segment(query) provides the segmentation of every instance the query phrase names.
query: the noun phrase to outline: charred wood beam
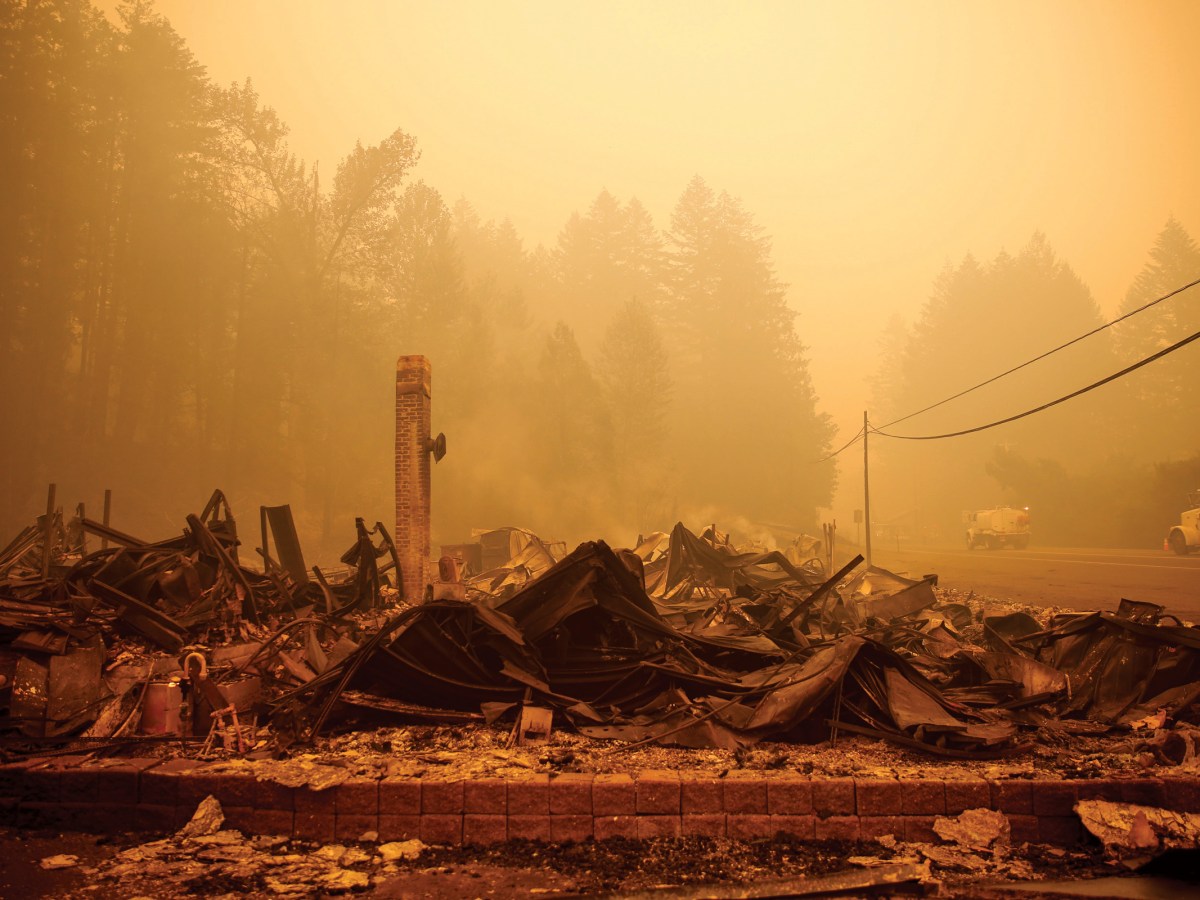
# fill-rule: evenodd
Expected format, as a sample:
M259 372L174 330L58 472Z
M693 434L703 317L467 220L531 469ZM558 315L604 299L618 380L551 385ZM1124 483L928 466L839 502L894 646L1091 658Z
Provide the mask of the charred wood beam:
M99 522L84 517L80 522L81 527L84 531L100 537L105 543L109 542L130 548L139 549L150 547L150 543L119 531Z
M0 553L0 574L5 573L20 561L37 543L40 531L37 525L31 525L22 530Z
M308 741L313 741L318 736L340 695L348 686L366 660L376 652L386 638L393 635L397 637L410 626L415 619L418 608L414 608L389 622L364 643L359 649L344 660L340 666L341 678L325 700L309 732ZM319 680L332 675L339 668L331 668L321 675Z
M187 632L171 619L152 607L110 585L98 580L93 580L90 587L99 601L116 609L118 618L170 652L178 652L184 645Z
M255 593L244 572L221 543L201 520L195 514L189 514L186 519L194 538L204 551L216 557L228 572L242 587L245 593L241 611L255 624L261 624Z
M809 596L795 605L770 631L785 629L800 615L810 608L827 594L855 568L864 561L864 557L861 554L857 555L841 569L821 585Z

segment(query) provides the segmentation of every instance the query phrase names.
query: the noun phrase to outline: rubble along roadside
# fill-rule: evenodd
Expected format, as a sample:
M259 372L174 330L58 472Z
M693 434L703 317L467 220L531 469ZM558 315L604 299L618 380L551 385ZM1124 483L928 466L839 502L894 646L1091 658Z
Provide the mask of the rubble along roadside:
M383 897L436 898L518 894L594 894L704 885L801 885L846 875L864 887L863 896L878 896L871 886L887 888L899 873L909 892L949 897L972 896L979 886L1028 879L1093 877L1127 869L1095 848L1069 850L1033 845L1012 846L1002 816L986 821L966 815L947 819L932 840L905 842L886 836L875 842L820 841L797 842L783 835L769 840L743 841L706 838L590 841L555 845L523 840L485 847L437 847L416 840L382 843L370 839L324 843L267 836L246 836L226 826L218 802L208 798L185 827L158 840L136 843L123 838L86 841L76 834L14 837L0 829L0 843L13 851L15 864L0 876L0 889L17 888L23 896L102 897L238 896L251 898L361 894Z

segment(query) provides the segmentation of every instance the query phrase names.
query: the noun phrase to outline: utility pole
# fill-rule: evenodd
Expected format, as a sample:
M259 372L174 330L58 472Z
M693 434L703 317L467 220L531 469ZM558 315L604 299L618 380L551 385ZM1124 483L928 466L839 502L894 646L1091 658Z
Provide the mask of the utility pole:
M105 489L104 493L102 525L107 529L110 524L110 520L112 493L111 489ZM101 549L104 550L108 548L108 542L107 538L102 538L101 545Z
M863 440L864 452L864 524L866 537L865 544L865 553L866 563L868 567L872 565L872 543L869 491L868 448L869 425L867 411L864 410Z

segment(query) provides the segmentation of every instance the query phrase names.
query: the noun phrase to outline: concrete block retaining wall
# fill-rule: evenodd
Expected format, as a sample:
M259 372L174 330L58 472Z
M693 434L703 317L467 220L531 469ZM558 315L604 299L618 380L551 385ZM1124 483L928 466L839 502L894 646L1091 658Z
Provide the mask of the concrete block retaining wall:
M869 840L888 834L907 841L934 839L933 819L975 808L995 809L1009 816L1013 841L1071 845L1084 837L1073 804L1086 798L1120 801L1200 813L1200 777L1006 780L960 779L812 778L779 772L733 771L722 778L699 773L649 770L620 774L539 774L471 779L354 778L323 791L287 787L246 774L219 772L193 760L121 759L98 761L68 756L0 766L0 817L21 827L52 827L85 831L162 831L180 828L208 794L220 800L229 826L249 833L280 834L327 842L353 840L370 831L383 841L418 838L429 844L486 844L518 838L560 842L616 837L643 838L700 835L746 840L788 834L802 840Z

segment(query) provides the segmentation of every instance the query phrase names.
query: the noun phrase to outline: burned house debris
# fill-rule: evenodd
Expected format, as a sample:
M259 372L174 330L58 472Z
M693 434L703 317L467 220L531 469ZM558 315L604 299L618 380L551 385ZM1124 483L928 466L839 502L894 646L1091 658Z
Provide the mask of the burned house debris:
M1131 723L1161 709L1172 717L1188 717L1200 688L1198 630L1164 620L1161 608L1126 602L1117 613L1059 615L1044 629L1029 615L996 616L937 599L934 576L915 581L874 567L852 575L861 558L827 578L816 563L798 567L780 553L739 553L712 530L699 537L679 524L667 541L643 541L639 552L614 551L602 542L588 542L521 587L485 576L468 583L473 602L441 601L407 610L382 641L368 643L343 663L347 677L308 683L296 693L316 697L350 688L359 704L369 697L429 708L430 717L458 712L493 719L532 696L586 736L702 747L743 747L762 740L821 740L840 732L871 735L944 756L983 757L1017 753L1041 730L1088 730Z
M740 550L713 526L698 536L683 526L643 538L631 550L614 550L602 541L585 542L571 552L517 528L482 534L477 551L459 546L460 559L444 556L426 594L405 598L397 551L385 527L356 523L356 537L337 571L307 570L288 508L263 508L261 567L242 565L235 519L219 490L179 536L150 543L80 516L64 525L60 515L24 530L0 555L1 726L10 746L30 750L76 738L98 743L173 738L238 752L269 739L281 744L312 740L355 714L430 722L549 721L620 748L651 742L690 747L744 748L764 740L807 743L858 733L946 757L985 758L1016 754L1042 736L1120 729L1157 716L1160 722L1194 720L1200 689L1200 632L1149 604L1124 602L1116 613L1058 614L1043 624L1027 613L999 612L939 597L935 575L915 580L852 560L831 575L810 542L799 552ZM89 535L109 545L89 551Z
M255 569L240 563L237 525L224 495L217 490L199 515L189 515L181 536L150 542L80 516L65 525L57 512L21 532L0 555L0 676L6 727L31 742L75 735L95 739L180 733L179 713L184 692L190 694L188 736L243 746L251 725L240 721L272 686L303 682L353 649L354 617L374 625L378 612L397 592L388 586L387 573L397 565L391 537L380 523L370 532L359 520L356 540L343 558L346 568L335 576L314 565L308 578L288 507L262 508L262 568ZM87 536L100 537L101 548L88 552ZM272 533L279 562L267 551Z

